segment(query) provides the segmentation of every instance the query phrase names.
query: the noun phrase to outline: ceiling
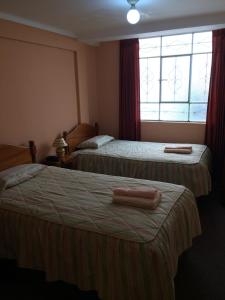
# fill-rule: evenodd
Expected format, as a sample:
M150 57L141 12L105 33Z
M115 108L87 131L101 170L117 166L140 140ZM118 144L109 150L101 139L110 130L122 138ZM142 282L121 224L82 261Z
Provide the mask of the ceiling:
M128 24L126 20L126 14L129 8L127 0L0 0L0 18L10 20L70 36L78 38L80 40L90 43L136 36L143 36L152 35L164 31L176 30L181 28L188 30L193 27L203 29L225 27L225 0L139 0L136 6L141 13L141 21L135 25Z

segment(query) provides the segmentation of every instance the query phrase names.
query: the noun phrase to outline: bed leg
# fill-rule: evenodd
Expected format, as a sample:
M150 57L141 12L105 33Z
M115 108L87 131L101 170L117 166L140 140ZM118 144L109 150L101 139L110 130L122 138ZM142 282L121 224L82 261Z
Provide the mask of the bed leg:
M32 160L32 163L35 163L36 161L36 155L37 151L36 146L34 142L35 141L29 141L29 147Z
M94 124L96 135L100 134L99 133L99 126L97 122L94 123Z

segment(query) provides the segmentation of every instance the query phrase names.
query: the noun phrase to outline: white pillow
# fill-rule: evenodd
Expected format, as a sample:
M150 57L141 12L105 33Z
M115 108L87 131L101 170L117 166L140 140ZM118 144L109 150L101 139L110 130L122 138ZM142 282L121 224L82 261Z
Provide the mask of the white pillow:
M99 148L109 142L115 139L114 138L114 137L107 135L99 135L84 141L77 146L78 149L83 149L90 148L95 149Z
M0 172L0 191L4 190L5 189L16 185L30 179L39 173L42 169L46 167L46 166L39 164L25 164L23 165L19 165L15 167L10 168Z

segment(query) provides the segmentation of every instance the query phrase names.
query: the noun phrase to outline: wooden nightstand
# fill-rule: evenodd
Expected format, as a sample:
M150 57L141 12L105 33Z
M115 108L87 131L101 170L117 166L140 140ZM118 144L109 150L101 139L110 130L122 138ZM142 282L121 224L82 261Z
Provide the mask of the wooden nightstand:
M47 156L44 162L44 164L48 165L49 166L53 166L65 168L70 168L71 164L70 156L69 155L65 155L64 157L60 159L56 156Z
M57 156L51 155L49 156L47 156L43 163L49 166L54 166L61 167L61 163L58 158Z

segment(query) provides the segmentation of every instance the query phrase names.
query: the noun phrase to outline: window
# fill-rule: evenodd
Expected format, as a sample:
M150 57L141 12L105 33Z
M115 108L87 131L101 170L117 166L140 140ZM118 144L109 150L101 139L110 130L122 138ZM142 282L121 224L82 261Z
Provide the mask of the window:
M139 40L140 46L140 90L141 112L141 120L147 120L178 121L197 121L204 122L206 118L209 85L211 65L212 49L212 32L203 32L199 33L194 33L178 35L148 38Z

